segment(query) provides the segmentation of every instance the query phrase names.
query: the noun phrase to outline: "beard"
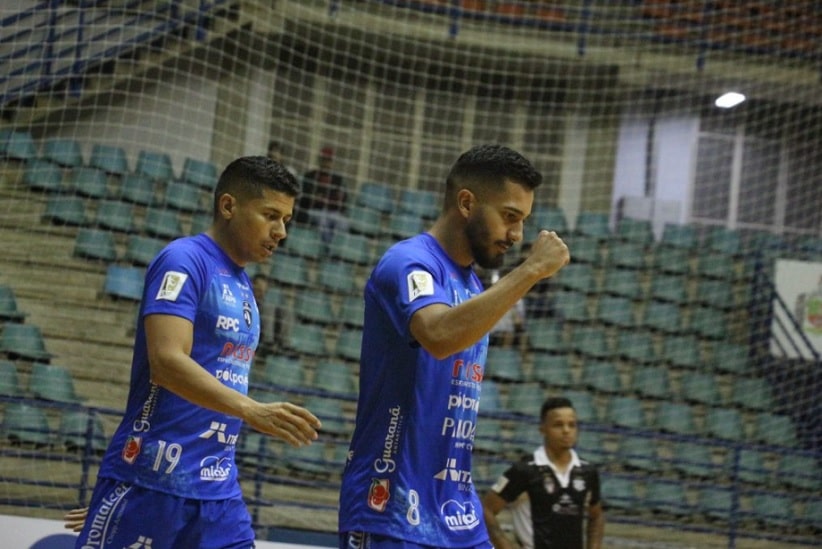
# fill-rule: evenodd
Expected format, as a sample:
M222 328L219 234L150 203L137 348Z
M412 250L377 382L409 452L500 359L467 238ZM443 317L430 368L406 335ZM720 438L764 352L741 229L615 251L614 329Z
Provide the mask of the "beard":
M496 269L502 266L504 262L504 253L497 251L491 243L489 232L482 216L478 216L469 220L465 229L467 238L472 255L476 264L485 269ZM499 241L498 244L510 246L511 243L507 241Z

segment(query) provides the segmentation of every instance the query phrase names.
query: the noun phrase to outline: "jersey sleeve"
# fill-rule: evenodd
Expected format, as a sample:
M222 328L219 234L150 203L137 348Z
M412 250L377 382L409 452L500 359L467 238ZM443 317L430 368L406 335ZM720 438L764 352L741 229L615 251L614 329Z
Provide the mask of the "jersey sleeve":
M450 304L451 300L442 281L442 269L431 257L424 257L411 246L401 246L385 256L375 273L376 290L374 297L383 302L383 308L387 312L395 330L409 341L413 341L409 327L411 318L415 312L424 307L436 303Z
M144 293L143 316L154 314L166 314L182 317L194 323L203 288L205 276L205 269L201 258L197 258L190 246L181 245L176 242L166 247L148 267L146 276Z
M522 493L526 491L528 480L528 475L526 465L522 462L517 462L507 469L494 484L491 489L506 501L510 503L516 500Z

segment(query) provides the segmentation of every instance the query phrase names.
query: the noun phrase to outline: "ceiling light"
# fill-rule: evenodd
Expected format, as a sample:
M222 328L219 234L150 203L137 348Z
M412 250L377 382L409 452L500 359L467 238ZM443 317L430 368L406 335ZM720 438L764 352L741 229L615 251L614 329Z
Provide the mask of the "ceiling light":
M726 92L715 100L715 106L722 108L731 108L745 101L746 99L745 95L735 92Z

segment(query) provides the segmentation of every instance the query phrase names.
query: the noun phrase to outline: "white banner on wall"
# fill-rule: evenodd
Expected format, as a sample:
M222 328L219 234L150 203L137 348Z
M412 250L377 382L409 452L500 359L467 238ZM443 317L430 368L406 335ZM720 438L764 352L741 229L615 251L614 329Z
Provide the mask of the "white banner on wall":
M776 291L792 314L804 335L818 354L822 354L822 263L787 260L779 260L776 262L774 279ZM792 322L775 302L773 309L771 348L772 353L779 356L785 354L792 358L812 359L812 355L805 344L801 342L799 353L788 340L784 330L796 341L802 340ZM781 320L781 327L777 323Z

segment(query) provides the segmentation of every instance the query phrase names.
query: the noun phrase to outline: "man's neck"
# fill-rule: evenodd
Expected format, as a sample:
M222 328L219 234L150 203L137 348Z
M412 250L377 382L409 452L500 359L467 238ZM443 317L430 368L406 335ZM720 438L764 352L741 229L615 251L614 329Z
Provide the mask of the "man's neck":
M550 461L561 471L566 471L570 465L572 460L572 455L569 449L552 450L546 446L546 454Z

